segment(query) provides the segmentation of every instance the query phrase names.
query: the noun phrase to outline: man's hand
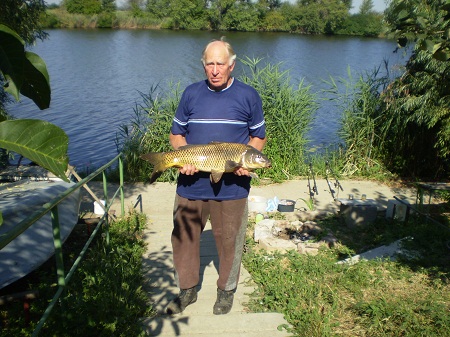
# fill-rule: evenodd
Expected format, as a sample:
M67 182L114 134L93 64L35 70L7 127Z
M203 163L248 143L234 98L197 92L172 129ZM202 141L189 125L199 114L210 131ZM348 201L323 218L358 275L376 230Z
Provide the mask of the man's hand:
M236 174L238 176L250 176L250 171L246 170L245 168L239 167L234 170L234 174Z
M190 175L194 175L194 174L199 172L199 171L195 166L190 164L187 164L180 168L179 167L179 171L181 174Z

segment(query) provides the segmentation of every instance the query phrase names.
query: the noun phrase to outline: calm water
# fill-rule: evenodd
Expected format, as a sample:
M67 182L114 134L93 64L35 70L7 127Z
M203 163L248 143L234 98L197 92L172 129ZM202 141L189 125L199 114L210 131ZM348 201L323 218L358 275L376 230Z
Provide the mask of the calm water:
M71 164L80 167L103 164L116 155L117 151L114 140L120 126L129 122L133 114L133 108L142 101L139 92L147 93L152 86L158 84L165 89L169 81L180 82L182 89L191 82L203 79L200 57L203 46L211 39L220 37L218 33L138 30L51 30L49 39L39 43L32 49L44 59L49 69L52 91L51 107L41 112L29 99L23 98L21 103L10 105L10 113L17 118L37 118L49 121L63 128L70 137L69 154ZM325 88L322 79L346 77L349 65L353 73L372 70L388 59L391 68L406 62L399 53L394 54L395 42L386 40L355 38L303 36L280 33L226 33L227 38L233 45L239 57L263 58L273 64L282 62L281 70L289 70L294 86L303 79L306 84L311 84L313 93ZM336 133L339 126L340 113L332 104L320 101L321 106L309 135L311 146L327 145L338 141ZM240 66L235 68L235 75L239 76Z

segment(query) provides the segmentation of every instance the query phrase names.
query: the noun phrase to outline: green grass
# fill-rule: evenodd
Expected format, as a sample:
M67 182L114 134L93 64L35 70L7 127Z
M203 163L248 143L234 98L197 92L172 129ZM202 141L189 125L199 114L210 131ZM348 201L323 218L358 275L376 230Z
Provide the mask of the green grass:
M140 318L152 315L152 307L148 305L142 268L142 256L145 250L142 234L146 224L145 214L131 213L126 217L110 224L110 247L106 246L104 233L97 236L69 283L61 300L54 308L48 320L41 331L39 336L143 336L142 328L139 323ZM31 322L29 326L25 325L22 302L13 302L0 308L2 325L0 336L29 336L38 322L50 300L56 292L56 274L54 261L50 260L48 263L14 285L2 290L3 293L11 293L31 289L39 291L39 297L31 303ZM88 237L87 226L83 224L77 226L63 247L65 265L72 264Z
M338 217L330 217L319 222L325 233L332 232L340 241L334 248L321 250L317 256L303 255L293 251L283 254L272 254L256 249L249 234L248 243L249 248L244 256L244 264L258 286L251 302L251 308L256 311L276 311L284 314L295 336L374 336L450 336L450 286L449 282L450 262L449 253L450 231L438 227L421 219L411 219L407 224L379 219L371 226L355 230L348 228ZM407 241L405 246L416 253L412 257L400 259L395 262L380 259L360 262L354 265L335 263L340 260L360 252L389 243L407 236L411 236L415 239Z

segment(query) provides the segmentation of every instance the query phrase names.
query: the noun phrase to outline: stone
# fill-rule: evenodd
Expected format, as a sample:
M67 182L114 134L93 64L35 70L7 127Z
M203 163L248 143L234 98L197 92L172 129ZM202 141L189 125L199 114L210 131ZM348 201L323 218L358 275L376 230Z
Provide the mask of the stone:
M297 245L291 241L289 240L284 240L276 238L271 237L267 237L260 240L258 246L260 248L268 251L269 252L273 252L277 251L281 253L284 253L290 250L295 250L297 249Z
M319 242L310 242L312 243L306 242L301 242L297 244L297 250L300 254L304 254L313 255L313 256L318 254L319 250L322 247L326 246L326 244Z
M262 238L272 237L272 228L274 227L275 221L275 220L268 219L264 219L256 224L255 227L254 236L254 240L255 242L259 242Z

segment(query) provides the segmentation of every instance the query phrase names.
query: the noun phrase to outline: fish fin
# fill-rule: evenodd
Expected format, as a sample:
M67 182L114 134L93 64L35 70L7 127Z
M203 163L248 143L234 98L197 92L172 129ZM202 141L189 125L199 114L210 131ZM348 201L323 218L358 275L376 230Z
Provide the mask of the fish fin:
M223 175L223 172L221 171L217 171L213 170L212 172L211 170L210 178L211 182L215 183L219 182Z
M152 153L148 153L140 156L140 158L145 160L151 163L154 167L152 174L150 178L150 184L155 183L156 179L160 177L163 172L168 168L164 166L164 162L163 160L165 152L158 153L154 152Z
M225 164L225 172L230 172L234 171L234 169L242 165L236 162L231 160L227 160Z
M153 165L155 166L160 163L162 162L164 154L166 154L163 152L152 152L150 153L144 154L139 157L149 162Z
M253 178L257 179L260 177L254 172L250 172L250 177Z
M162 175L163 171L159 171L153 170L152 175L151 175L149 183L152 184Z

